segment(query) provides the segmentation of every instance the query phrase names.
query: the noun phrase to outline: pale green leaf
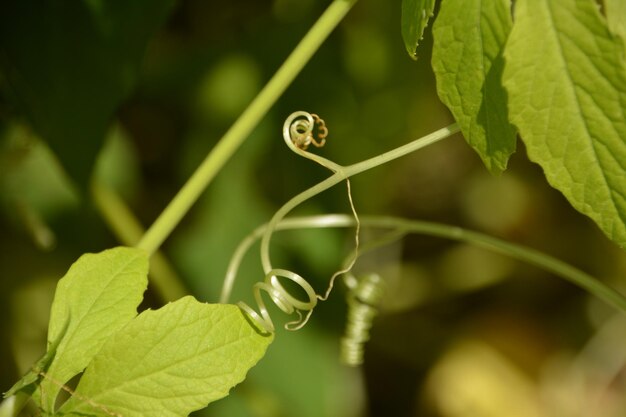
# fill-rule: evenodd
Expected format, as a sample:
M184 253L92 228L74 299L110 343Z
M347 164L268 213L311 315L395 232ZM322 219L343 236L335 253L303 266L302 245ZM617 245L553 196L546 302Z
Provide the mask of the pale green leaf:
M432 63L436 77L438 94L449 109L458 123L466 140L479 155L490 172L499 173L505 169L510 155L515 151L516 139L516 131L508 121L507 98L501 79L504 64L502 56L502 52L512 25L509 0L444 0L442 4L433 28L434 41Z
M96 254L85 254L78 259L58 283L52 307L48 335L48 343L51 347L54 341L60 339L53 359L41 384L42 406L44 410L53 410L57 395L63 384L83 370L109 337L137 315L136 309L142 299L147 283L148 257L144 251L132 248L119 247Z
M264 354L273 337L259 334L237 306L232 305L199 303L190 295L154 311L145 311L112 337L95 357L83 375L74 395L59 411L65 415L120 415L126 417L151 417L185 416L228 394L229 390L244 379L247 372Z
M594 0L518 0L515 11L516 20L505 51L506 66L503 78L508 91L511 120L518 127L531 159L541 165L550 184L562 192L575 208L593 219L607 235L621 246L626 246L626 65L621 41L609 32Z
M432 17L435 4L435 0L402 0L401 29L402 35L407 52L412 59L417 59L416 50L420 40L423 38L423 33L427 25L430 18Z

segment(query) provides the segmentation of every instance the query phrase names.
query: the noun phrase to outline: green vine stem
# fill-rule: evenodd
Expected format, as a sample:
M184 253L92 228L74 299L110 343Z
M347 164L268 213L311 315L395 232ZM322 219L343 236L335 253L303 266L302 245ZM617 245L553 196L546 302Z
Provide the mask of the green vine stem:
M276 211L264 232L261 241L261 261L265 276L265 280L254 285L253 290L258 312L242 301L237 305L254 320L260 330L270 333L274 332L275 327L260 292L267 292L276 306L287 314L297 313L298 320L287 323L285 327L290 330L296 330L304 326L310 317L318 300L326 300L333 288L336 278L350 271L358 256L360 222L351 195L349 177L386 163L444 139L459 131L459 126L455 124L445 127L390 151L355 164L343 166L306 150L311 142L321 147L325 142L328 131L323 120L319 116L302 111L298 111L291 114L286 120L283 126L283 138L288 147L297 154L313 161L333 171L333 175L291 199ZM355 250L342 269L334 273L324 295L319 295L303 277L289 270L272 268L269 249L271 237L278 223L296 206L344 180L346 181L349 202L352 210L355 228ZM306 292L307 300L302 300L294 297L279 283L279 277L295 282ZM319 143L313 136L316 126Z
M272 269L269 252L270 241L272 233L281 220L292 210L303 202L356 174L366 171L433 144L450 136L459 131L459 126L455 123L380 155L348 166L341 166L319 156L302 150L295 147L289 137L288 127L291 118L288 118L285 124L284 135L284 140L293 151L334 171L332 176L299 194L294 197L281 207L274 215L268 224L261 241L261 260L265 274Z
M145 234L137 246L152 254L157 250L199 197L222 167L244 141L286 89L328 36L341 21L357 0L334 0L289 56L271 79L212 150L190 178Z
M390 229L398 232L400 237L403 233L417 233L469 243L510 257L530 264L552 273L570 282L621 311L626 313L626 297L594 277L560 260L539 251L480 233L454 226L433 222L410 220L387 216L360 216L360 222L363 227ZM295 217L279 221L272 227L276 230L286 230L310 228L324 228L355 227L355 220L352 216L340 214L325 215L304 217ZM238 267L248 249L255 241L263 236L273 225L269 223L258 228L241 242L233 256L226 275L221 295L220 302L224 303L228 302L237 272Z

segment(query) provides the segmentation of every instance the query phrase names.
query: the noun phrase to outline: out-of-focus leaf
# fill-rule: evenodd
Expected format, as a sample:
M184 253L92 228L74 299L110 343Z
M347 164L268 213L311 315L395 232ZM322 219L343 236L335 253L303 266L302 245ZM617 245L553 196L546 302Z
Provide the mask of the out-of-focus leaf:
M79 200L76 191L46 144L33 135L24 125L14 124L8 128L0 146L0 203L4 204L9 211L14 211L16 204L23 204L29 206L46 219L50 218L77 205Z
M437 79L437 90L441 99L451 111L459 124L466 140L479 155L491 173L499 173L505 169L510 155L515 151L516 139L515 130L508 121L506 93L501 80L504 63L502 56L502 51L511 28L510 0L445 0L442 4L433 28L434 41L432 63Z
M411 58L417 59L416 50L420 40L423 38L423 33L433 12L435 4L435 0L402 0L401 30L406 49Z
M339 341L337 337L330 337L309 324L300 332L287 332L280 329L270 351L253 371L249 377L249 381L267 392L268 399L274 397L284 416L297 409L299 417L335 417L360 414L349 412L363 408L362 380L352 373L353 369L339 365ZM294 387L292 375L307 375ZM276 319L279 323L285 319L279 311Z
M503 76L503 82L508 91L511 120L519 129L530 159L541 165L550 184L562 192L575 208L593 219L606 235L622 247L626 247L626 183L625 179L626 143L626 63L622 40L609 32L594 0L521 0L516 2L515 23L505 50L506 65Z
M130 90L135 80L144 50L151 35L162 23L174 4L174 0L137 0L133 1L115 0L108 1L94 0L26 0L2 2L0 6L0 68L10 87L14 98L38 133L48 142L74 180L85 187L94 161L115 109Z
M94 176L102 183L115 190L122 196L127 198L131 198L136 195L140 177L139 166L139 158L127 133L121 126L118 125L111 129L103 146L97 158Z
M429 388L433 395L435 405L440 415L447 417L463 417L467 415L467 410L472 410L472 415L484 417L498 417L504 415L512 417L545 417L550 414L545 413L532 381L516 364L487 344L473 341L464 341L445 354L431 372L429 379Z
M257 93L261 85L261 79L257 62L247 55L239 54L234 54L219 61L204 77L199 87L198 100L198 109L201 117L209 120L214 119L223 120L229 122L244 110Z

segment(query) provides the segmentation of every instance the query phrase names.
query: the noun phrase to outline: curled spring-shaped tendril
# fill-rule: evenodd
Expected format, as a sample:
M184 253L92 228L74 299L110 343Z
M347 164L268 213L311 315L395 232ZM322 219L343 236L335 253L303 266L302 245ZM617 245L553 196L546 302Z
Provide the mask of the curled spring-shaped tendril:
M269 333L274 332L275 328L261 293L266 292L277 307L287 314L297 314L299 318L285 325L288 330L296 330L302 327L308 320L318 300L326 300L337 277L350 271L355 262L358 255L358 248L359 222L351 196L349 180L346 178L349 202L356 222L355 244L356 248L352 257L347 263L345 268L338 271L331 277L328 289L323 296L318 295L308 282L301 276L291 271L273 268L269 259L269 239L279 221L294 207L306 199L307 190L295 197L278 210L270 222L261 242L261 259L265 273L265 280L254 285L253 290L258 312L243 302L239 302L238 306L256 323L261 330ZM291 114L286 120L283 127L283 136L286 143L294 152L318 163L337 174L343 167L327 159L306 151L310 144L319 147L324 145L328 132L324 122L319 116L302 111L298 111ZM298 299L289 293L280 283L280 278L292 281L306 293L307 300Z
M317 147L321 147L325 145L328 130L323 120L318 115L302 111L292 113L285 123L285 129L288 129L289 140L298 148L305 151L311 144ZM317 135L314 135L315 128L317 131ZM284 129L284 134L287 132Z
M275 327L263 300L261 296L261 291L267 292L276 306L288 315L296 312L300 317L298 321L287 323L286 329L297 329L302 320L301 310L311 312L317 303L317 296L315 291L307 281L299 275L293 272L282 269L273 269L266 275L265 280L254 285L254 297L259 309L260 314L243 302L239 302L238 306L243 310L260 326L263 331L271 333L275 331ZM278 277L282 277L291 280L301 287L306 293L308 300L304 301L298 299L292 296L280 283Z
M346 364L352 366L357 366L363 363L364 349L364 343L370 339L370 330L372 326L373 320L378 313L378 307L383 297L385 290L384 282L378 274L369 274L359 280L348 293L348 313L346 329L344 335L341 340L341 360ZM354 277L352 281L357 280Z

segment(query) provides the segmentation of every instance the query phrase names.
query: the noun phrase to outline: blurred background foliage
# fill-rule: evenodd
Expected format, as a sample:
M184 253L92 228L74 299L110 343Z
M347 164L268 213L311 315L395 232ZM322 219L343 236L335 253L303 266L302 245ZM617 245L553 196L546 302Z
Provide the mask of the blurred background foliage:
M235 0L228 2L193 0L124 6L125 2L75 1L63 8L53 1L14 2L1 8L0 139L0 301L0 387L4 392L43 353L54 284L80 254L119 245L87 189L91 175L117 192L146 227L151 223L319 16L329 1L299 0ZM356 264L358 273L377 271L387 280L388 291L360 370L339 364L338 348L346 312L343 287L317 308L309 325L295 333L280 330L267 355L231 395L196 414L203 416L428 416L447 417L476 416L616 416L624 414L626 320L609 307L547 273L465 244L414 235L368 254ZM318 152L341 164L352 163L385 151L453 122L449 113L438 100L429 63L432 38L428 28L416 62L408 58L400 34L400 1L361 0L228 164L164 246L164 252L185 287L200 300L216 303L229 257L240 240L268 219L283 202L329 175L323 169L292 154L281 141L283 119L296 109L317 112L331 129L327 145ZM392 215L456 224L531 246L563 259L625 291L626 256L586 218L573 210L561 195L547 185L540 169L528 161L521 143L504 175L491 177L459 134L448 140L353 179L353 197L359 213ZM351 247L353 237L345 230L280 232L273 243L274 262L306 276L320 292ZM350 212L343 185L304 204L296 214ZM253 283L263 278L255 247L242 266L232 299L251 301ZM164 301L150 288L143 307L158 307ZM31 23L19 30L15 12ZM373 239L377 232L365 229L363 240ZM85 21L72 7L94 19Z

